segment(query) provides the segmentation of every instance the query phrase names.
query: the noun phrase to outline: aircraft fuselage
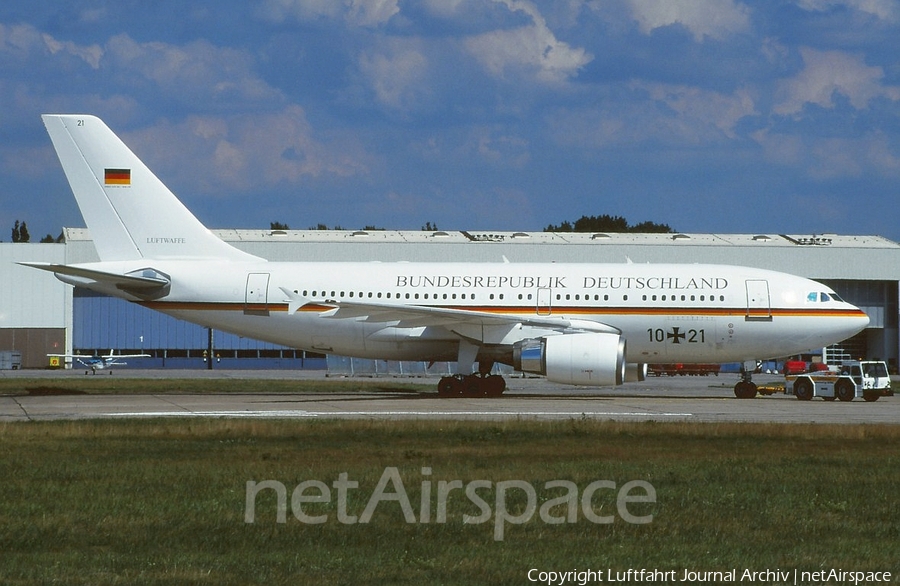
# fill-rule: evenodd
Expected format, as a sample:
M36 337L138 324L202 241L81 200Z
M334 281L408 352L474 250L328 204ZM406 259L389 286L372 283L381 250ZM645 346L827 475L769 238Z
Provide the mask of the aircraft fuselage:
M354 356L401 360L456 360L459 337L478 339L485 345L504 345L543 334L539 327L482 326L480 333L465 331L473 326L441 324L439 317L420 327L401 316L393 320L344 317L336 309L342 302L385 306L462 310L510 317L570 320L581 325L590 322L619 329L627 343L628 362L730 362L784 356L819 347L855 333L869 322L865 314L815 281L766 270L716 265L514 263L306 263L272 262L230 263L156 260L151 268L172 278L169 293L161 299L136 300L146 306L192 322L301 349ZM91 263L123 274L148 267L147 263ZM292 310L288 292L306 302Z

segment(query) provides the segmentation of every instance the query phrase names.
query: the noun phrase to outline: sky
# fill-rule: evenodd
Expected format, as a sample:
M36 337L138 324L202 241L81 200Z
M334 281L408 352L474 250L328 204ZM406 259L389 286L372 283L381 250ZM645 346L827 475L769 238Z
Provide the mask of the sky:
M448 0L114 0L3 2L0 13L0 240L9 242L14 220L26 221L33 240L83 222L40 119L41 113L85 113L100 116L209 228L267 229L276 220L298 230L316 226L418 230L429 224L448 230L535 231L586 215L619 215L633 224L649 220L688 233L874 234L900 241L900 0Z

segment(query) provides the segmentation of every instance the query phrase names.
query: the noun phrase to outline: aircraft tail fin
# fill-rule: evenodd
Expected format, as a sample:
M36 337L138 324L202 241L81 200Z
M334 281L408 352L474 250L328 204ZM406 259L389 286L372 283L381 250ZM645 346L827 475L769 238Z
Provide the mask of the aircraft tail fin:
M241 260L260 260L235 248L211 233L144 164L99 118L87 115L43 115L42 118L102 261L203 258Z

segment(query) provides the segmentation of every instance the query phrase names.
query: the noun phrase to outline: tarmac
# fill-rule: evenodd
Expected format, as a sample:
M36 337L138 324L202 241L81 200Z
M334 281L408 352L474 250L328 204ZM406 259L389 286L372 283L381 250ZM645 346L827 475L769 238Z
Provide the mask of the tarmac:
M501 397L440 399L435 392L407 393L380 390L379 385L387 378L396 383L437 384L437 378L355 377L354 381L375 383L370 390L341 394L329 392L273 393L70 395L33 396L24 394L0 395L0 422L171 417L334 419L450 419L495 421L509 419L587 419L625 421L871 424L900 424L900 397L883 397L876 401L829 402L819 399L800 401L792 396L778 394L750 399L735 399L733 392L737 374L661 377L611 388L589 389L555 384L539 378L507 377L508 390ZM121 370L112 375L121 378L185 378L334 380L323 371ZM0 371L0 378L53 378L85 376L82 370L60 371ZM762 385L783 380L776 375L756 375L753 380Z

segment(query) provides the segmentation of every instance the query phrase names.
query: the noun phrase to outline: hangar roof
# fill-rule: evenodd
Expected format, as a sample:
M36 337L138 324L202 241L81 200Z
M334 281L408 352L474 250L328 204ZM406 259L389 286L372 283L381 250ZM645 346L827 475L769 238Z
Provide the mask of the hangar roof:
M757 266L822 279L900 280L900 244L877 235L801 234L571 233L481 231L245 230L211 230L222 239L245 251L273 261L335 260L429 261L501 262L506 259L515 262L694 262ZM97 260L89 231L84 228L65 228L69 263Z

